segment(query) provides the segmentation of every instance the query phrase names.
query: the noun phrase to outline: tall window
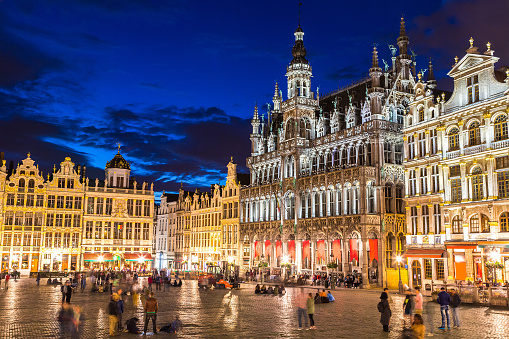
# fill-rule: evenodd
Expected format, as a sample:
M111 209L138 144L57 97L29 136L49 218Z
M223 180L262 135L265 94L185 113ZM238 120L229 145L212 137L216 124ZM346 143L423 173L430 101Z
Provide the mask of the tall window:
M469 146L473 146L478 145L481 143L480 129L479 124L478 122L473 122L469 127Z
M424 107L422 106L420 106L418 110L419 116L419 122L423 122L424 120Z
M462 233L462 229L461 220L459 216L457 215L453 217L452 224L452 231L454 234L458 234Z
M479 101L479 86L478 75L474 75L474 76L467 78L468 99L468 103L470 104Z
M321 217L325 217L327 212L326 211L327 206L326 203L326 192L324 191L322 191L320 195L321 195L321 211L320 215Z
M477 201L482 199L483 197L483 176L482 171L480 167L476 167L472 172L472 191L473 195L472 200Z
M385 248L386 252L386 266L389 268L394 268L393 257L393 248L394 236L391 234L393 233L389 233L386 238L386 244Z
M396 191L396 213L399 214L404 214L404 204L403 200L404 194L404 189L403 185L397 185L396 188L395 193Z
M434 231L435 234L440 234L441 232L441 207L439 204L435 204L434 206L433 204L433 213L435 230Z
M422 205L422 211L421 209L422 216L423 230L423 234L427 234L430 232L429 225L430 227L429 218L429 209L427 205Z
M329 203L328 216L333 216L335 213L334 203L334 199L335 193L333 189L329 189L328 192Z
M508 198L509 196L509 171L504 171L506 172L499 172L497 173L498 189L498 194L499 198Z
M426 279L432 279L432 259L424 259L425 278Z
M441 280L445 279L444 278L444 260L442 259L438 259L435 261L436 273L436 279Z
M448 135L449 147L449 151L452 151L459 150L460 146L459 141L459 132L458 128L452 128Z
M409 195L412 196L416 194L416 175L415 170L409 170Z
M393 189L393 185L392 185L388 183L385 186L385 209L386 213L394 213L394 211L392 209L392 203L393 195L392 193Z
M461 183L461 179L451 179L451 201L456 203L461 202L462 198L462 192Z
M420 134L419 132L419 156L421 157L425 157L426 155L426 136L425 132L421 132Z
M411 160L415 158L416 157L415 150L415 139L413 135L409 135L408 137L408 141L409 155L408 160Z
M427 194L428 190L427 179L427 171L426 167L422 167L420 170L420 193L423 194Z
M495 132L495 141L504 140L508 138L508 134L507 117L506 115L499 115L495 120L494 124Z
M416 206L412 206L411 209L411 219L412 235L417 235L418 229L418 223L417 208Z
M336 204L336 215L341 215L343 214L342 209L342 190L338 188L336 191L336 195L337 199Z
M430 151L431 155L433 155L437 153L437 131L436 129L432 129L431 131L430 129Z
M319 202L320 196L318 192L314 192L313 194L314 200L314 207L315 205L314 212L314 217L319 217L320 215L320 200Z
M439 189L439 170L438 165L435 165L431 167L431 184L430 191L433 193L438 193Z
M384 162L387 163L391 163L392 145L392 144L388 142L384 142Z
M507 212L503 212L500 218L500 231L503 232L509 232L509 213Z
M470 220L470 232L473 233L479 233L480 228L479 225L479 218L478 214L476 214L472 216Z
M489 233L490 231L489 220L487 216L483 214L481 214L481 218L480 222L481 228L481 232L485 233Z
M301 194L301 218L306 218L306 194L307 193L303 192Z

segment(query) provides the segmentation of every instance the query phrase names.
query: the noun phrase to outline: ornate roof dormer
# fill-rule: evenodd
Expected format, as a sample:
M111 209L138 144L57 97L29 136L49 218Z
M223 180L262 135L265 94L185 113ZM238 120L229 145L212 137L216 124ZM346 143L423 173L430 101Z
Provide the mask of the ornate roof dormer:
M115 168L122 169L126 169L131 170L130 165L123 157L120 153L119 151L114 157L113 159L106 163L106 169Z

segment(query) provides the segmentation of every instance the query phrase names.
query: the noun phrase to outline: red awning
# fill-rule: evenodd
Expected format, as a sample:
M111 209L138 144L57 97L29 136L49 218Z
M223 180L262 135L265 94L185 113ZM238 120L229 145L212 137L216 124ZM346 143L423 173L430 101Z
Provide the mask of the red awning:
M113 259L113 255L110 253L83 253L84 261L112 261Z
M131 261L137 261L143 259L144 261L148 261L152 260L152 258L151 254L147 253L142 253L138 252L136 253L124 253L124 260Z
M475 244L450 244L450 245L446 243L445 245L447 249L473 249L477 248L477 243Z
M444 250L436 249L408 249L404 255L405 257L409 257L430 258L443 258L444 253L445 251Z

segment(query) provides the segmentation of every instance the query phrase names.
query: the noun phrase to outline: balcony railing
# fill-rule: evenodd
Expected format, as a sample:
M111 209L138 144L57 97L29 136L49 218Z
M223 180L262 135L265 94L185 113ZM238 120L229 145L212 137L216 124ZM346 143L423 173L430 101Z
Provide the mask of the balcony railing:
M486 149L486 145L484 144L480 144L482 145L477 145L465 148L464 150L464 154L466 155L473 154L485 151Z
M448 153L446 155L447 159L452 159L458 157L460 154L460 150L456 150L457 151L446 152Z
M498 149L502 148L507 147L509 146L509 139L505 139L505 140L496 141L492 143L492 148L494 149Z

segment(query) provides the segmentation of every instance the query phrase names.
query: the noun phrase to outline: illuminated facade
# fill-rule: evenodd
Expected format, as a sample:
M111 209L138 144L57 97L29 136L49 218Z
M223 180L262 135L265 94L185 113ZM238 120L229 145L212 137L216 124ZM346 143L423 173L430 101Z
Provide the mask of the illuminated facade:
M410 113L405 120L406 188L408 264L411 269L410 282L412 286L429 284L433 281L493 279L496 274L498 280L506 280L509 269L509 167L509 138L507 125L509 100L509 74L506 66L495 70L495 64L498 60L488 42L486 52L479 52L471 40L465 56L456 62L448 73L454 80L454 91L448 99L445 94L436 93L434 78L427 82L419 81L414 87L415 96L410 106ZM494 263L501 264L500 269L493 268Z
M162 192L160 205L157 210L157 219L156 224L154 227L154 241L153 248L154 263L154 268L160 269L169 268L173 268L173 263L175 259L176 225L176 211L178 196L177 194L169 194Z
M30 154L9 175L5 163L0 167L1 225L1 270L17 271L24 275L39 271L78 271L91 268L151 268L153 214L154 202L153 187L148 188L146 183L140 186L134 181L130 180L130 166L119 153L107 164L105 181L95 180L95 185L90 187L89 182L69 158L65 158L57 171L55 167L46 182Z
M119 151L111 161L107 163L105 171L105 181L96 180L92 186L86 179L83 224L83 254L85 268L104 268L151 269L152 263L152 243L154 216L154 198L153 183L149 188L147 183L139 184L134 180L130 180L130 165L122 156Z
M273 98L273 108L267 116L260 116L256 107L252 121L251 157L246 160L251 173L251 184L241 189L241 233L250 243L250 267L268 266L272 273L280 273L282 260L288 258L294 273L330 272L326 265L333 263L339 265L335 272L350 273L362 273L364 284L397 286L398 276L396 257L403 254L405 243L405 215L403 201L404 184L402 127L404 116L413 95L415 64L406 50L409 42L402 19L398 41L399 55L395 55L397 48L391 45L392 65L385 64L384 70L378 65L378 51L374 48L370 77L321 97L311 91L312 69L307 60L303 40L304 33L300 25L295 32L295 44L292 50L293 59L287 69L287 98L285 102L277 84Z

